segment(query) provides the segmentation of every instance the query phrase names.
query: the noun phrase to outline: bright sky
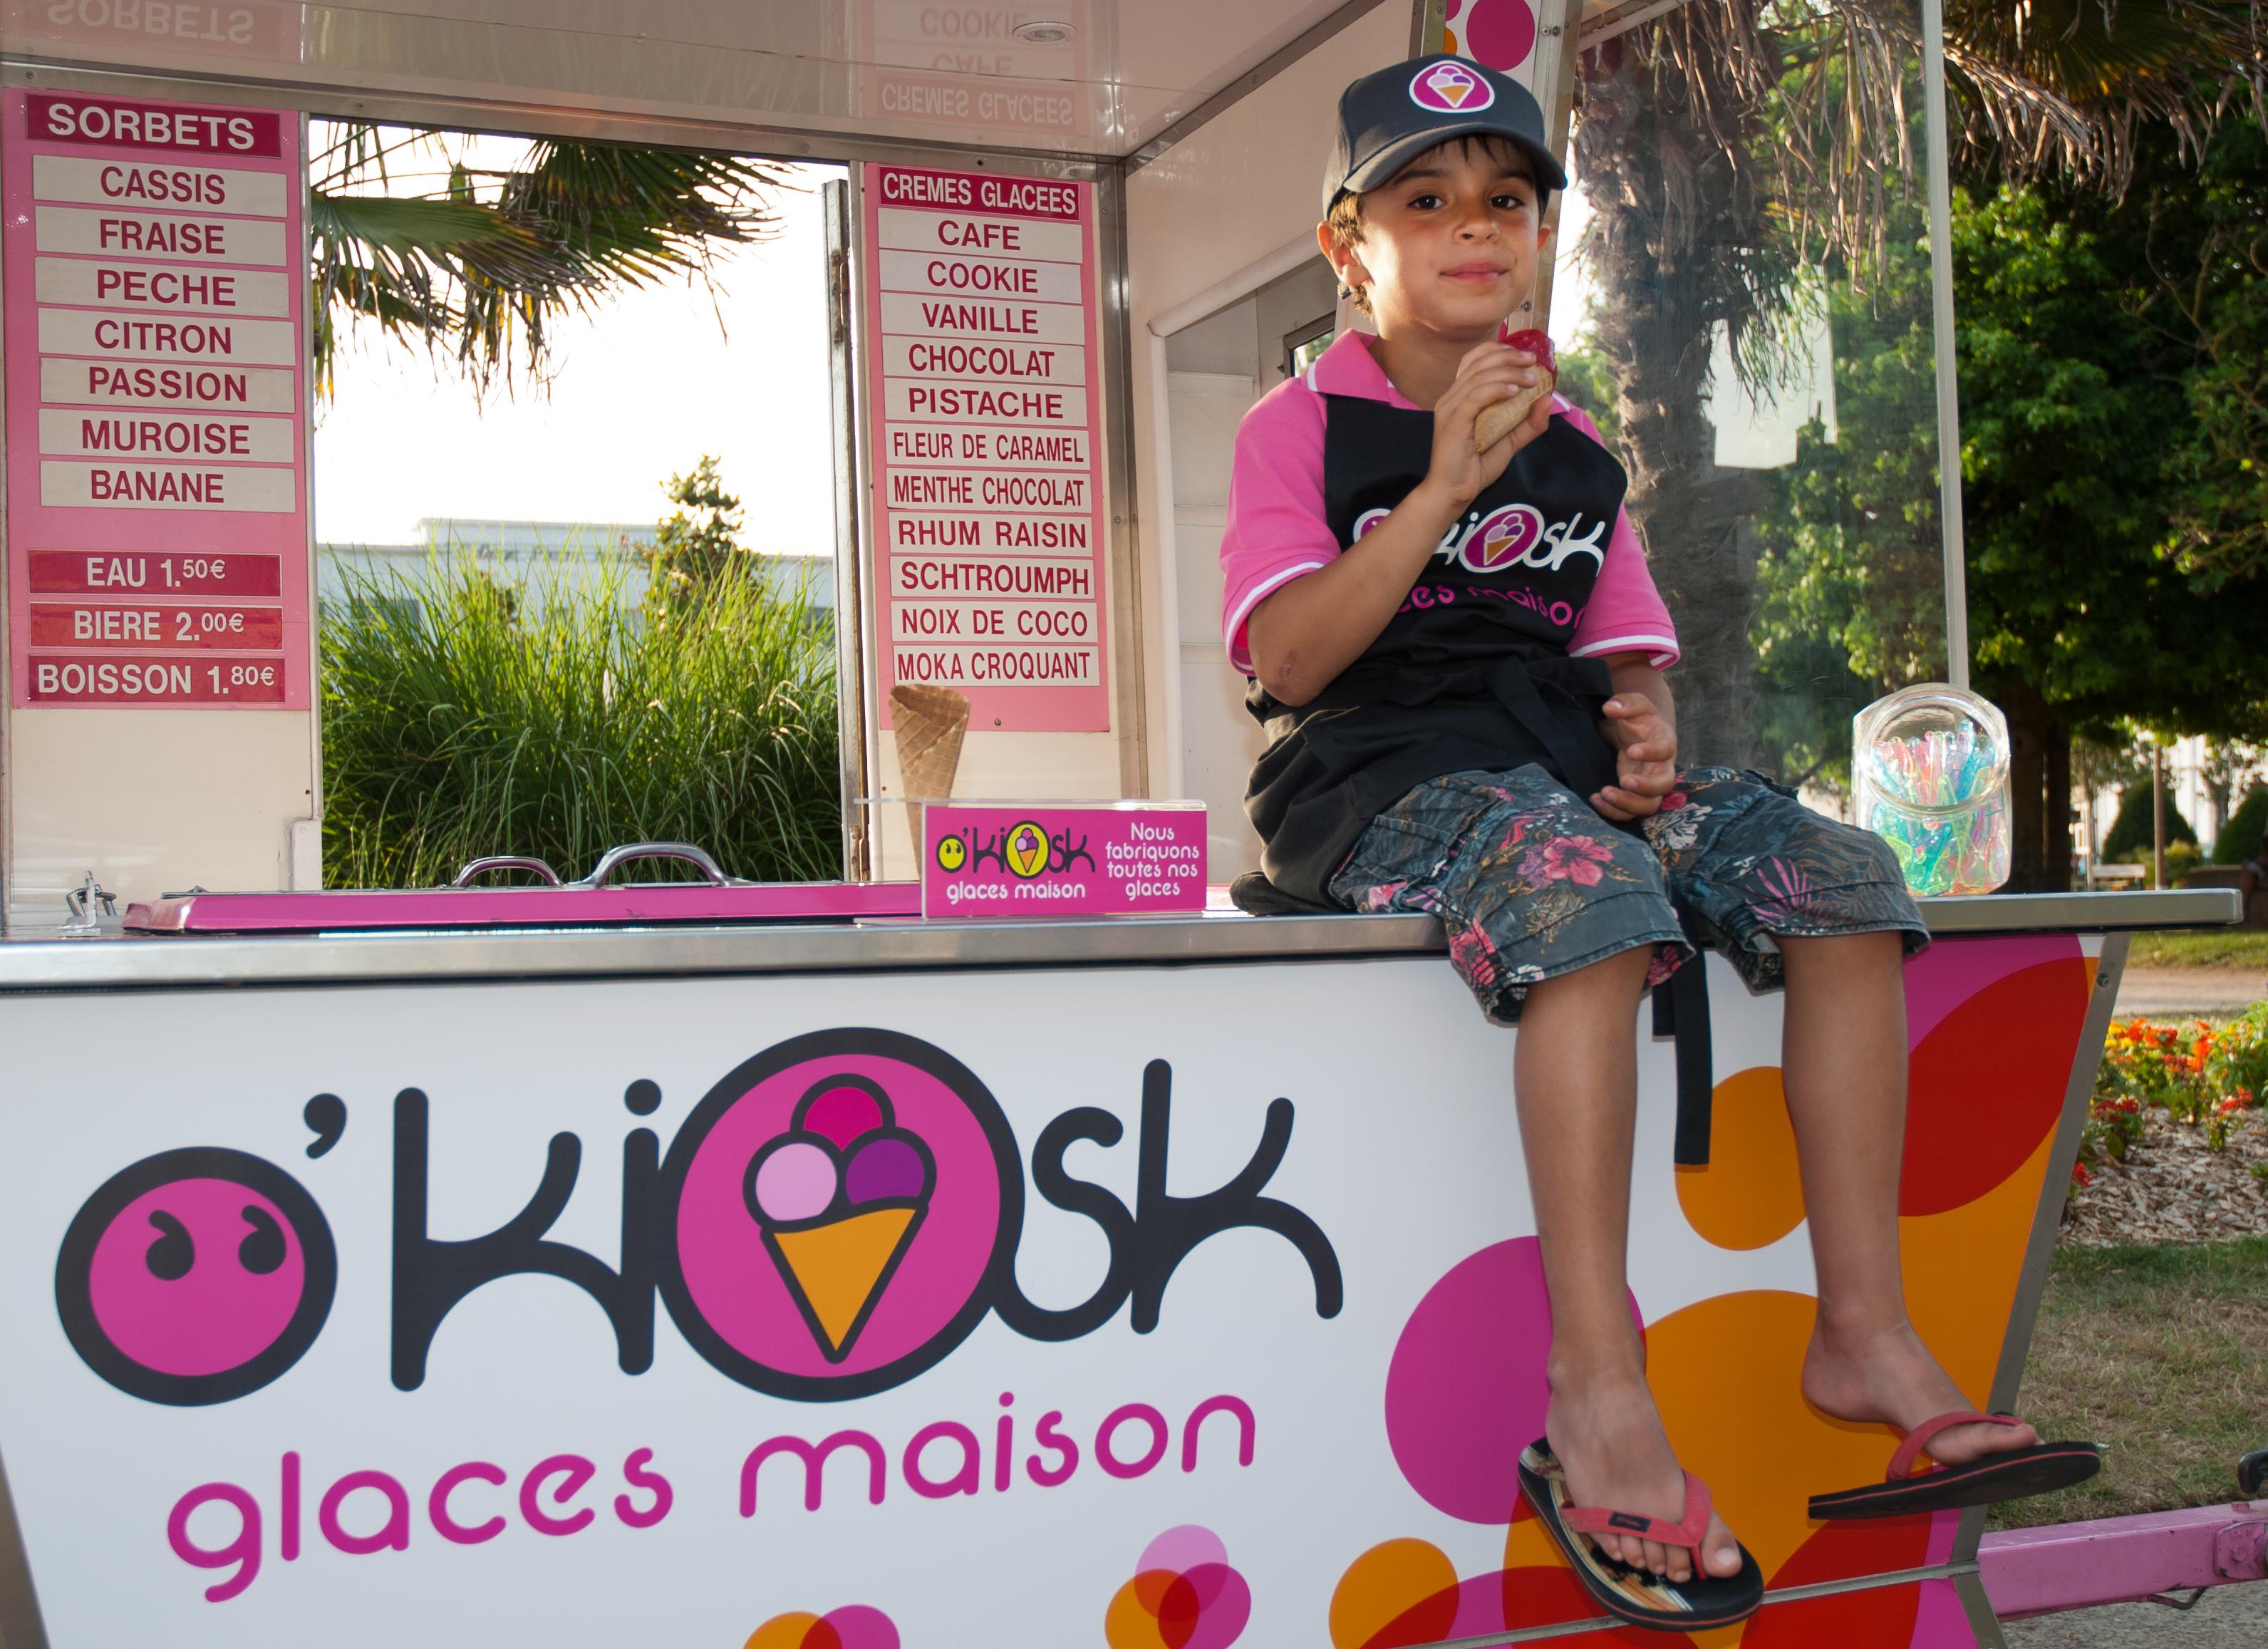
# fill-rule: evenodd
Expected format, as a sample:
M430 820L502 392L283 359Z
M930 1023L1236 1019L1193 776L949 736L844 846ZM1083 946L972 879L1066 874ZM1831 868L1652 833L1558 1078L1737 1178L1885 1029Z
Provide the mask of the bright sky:
M745 504L744 541L760 550L832 551L834 528L823 229L817 185L838 168L791 168L807 192L779 194L782 234L718 261L715 298L698 282L630 292L591 318L565 320L555 335L556 376L548 394L522 387L516 400L493 391L484 407L450 365L382 341L372 328L342 353L335 401L319 410L314 456L316 535L321 542L412 543L422 516L645 523L668 512L660 483L714 453L725 483Z

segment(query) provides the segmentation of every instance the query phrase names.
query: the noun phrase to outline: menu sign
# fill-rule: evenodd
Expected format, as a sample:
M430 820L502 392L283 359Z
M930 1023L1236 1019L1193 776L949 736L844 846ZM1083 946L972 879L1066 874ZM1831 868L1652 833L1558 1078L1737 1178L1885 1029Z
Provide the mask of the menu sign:
M864 188L870 423L872 428L880 703L899 681L950 686L971 698L971 728L981 731L1108 731L1107 699L1092 185L869 165Z
M277 111L8 91L0 96L4 144L7 509L13 706L306 708L310 705L305 395L306 295L298 120Z

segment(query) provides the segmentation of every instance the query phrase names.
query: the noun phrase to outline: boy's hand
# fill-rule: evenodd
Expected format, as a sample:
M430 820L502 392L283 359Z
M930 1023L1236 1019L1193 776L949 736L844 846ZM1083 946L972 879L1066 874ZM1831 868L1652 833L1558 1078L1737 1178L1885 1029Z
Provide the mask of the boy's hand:
M1483 409L1543 380L1535 356L1493 341L1476 346L1461 361L1457 376L1434 407L1434 441L1427 482L1460 512L1500 475L1516 452L1547 431L1551 415L1551 396L1543 397L1527 419L1485 452L1475 452L1475 423Z
M1603 708L1608 719L1604 730L1617 749L1617 780L1588 799L1595 810L1610 821L1624 822L1657 813L1662 799L1675 788L1677 741L1674 726L1662 716L1652 699L1642 693L1626 692L1607 701Z

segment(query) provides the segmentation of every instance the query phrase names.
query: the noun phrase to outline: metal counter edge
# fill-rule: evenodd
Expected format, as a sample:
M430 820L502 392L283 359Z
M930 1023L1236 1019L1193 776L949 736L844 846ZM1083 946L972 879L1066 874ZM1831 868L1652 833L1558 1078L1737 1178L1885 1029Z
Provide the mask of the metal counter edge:
M1444 948L1440 928L1430 917L1348 915L1248 918L1241 915L1000 924L869 921L852 925L696 926L59 939L28 938L0 941L0 992L528 978L793 973L971 968L1219 964L1305 958L1425 953ZM1933 932L1940 936L2051 931L2093 932L2230 924L2238 916L2232 889L2181 889L2156 892L1984 896L1924 902Z

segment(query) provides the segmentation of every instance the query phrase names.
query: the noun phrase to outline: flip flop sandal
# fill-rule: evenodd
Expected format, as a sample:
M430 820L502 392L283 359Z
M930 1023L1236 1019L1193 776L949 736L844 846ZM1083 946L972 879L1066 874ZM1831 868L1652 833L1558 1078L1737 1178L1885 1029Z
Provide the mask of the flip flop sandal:
M1545 1439L1523 1450L1518 1467L1521 1489L1582 1586L1598 1605L1620 1620L1644 1628L1686 1632L1734 1623L1755 1613L1764 1599L1762 1570L1744 1546L1741 1548L1742 1567L1735 1576L1719 1579L1701 1573L1699 1546L1711 1522L1712 1496L1705 1483L1686 1472L1685 1516L1680 1523L1573 1505L1563 1469ZM1610 1534L1636 1536L1691 1550L1696 1574L1682 1583L1608 1557L1588 1536Z
M2089 1442L2047 1442L1987 1455L1963 1464L1917 1470L1918 1461L1931 1440L1948 1428L1974 1423L2013 1427L2022 1423L2014 1415L1953 1412L1933 1417L1906 1434L1891 1458L1882 1483L1810 1498L1808 1513L1815 1520L1881 1518L1962 1508L2015 1499L2071 1487L2096 1475L2101 1466L2100 1447Z

